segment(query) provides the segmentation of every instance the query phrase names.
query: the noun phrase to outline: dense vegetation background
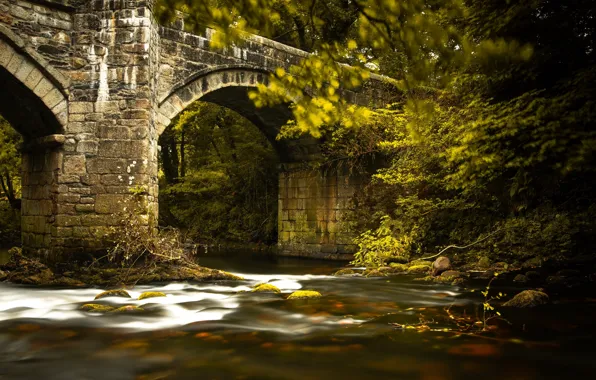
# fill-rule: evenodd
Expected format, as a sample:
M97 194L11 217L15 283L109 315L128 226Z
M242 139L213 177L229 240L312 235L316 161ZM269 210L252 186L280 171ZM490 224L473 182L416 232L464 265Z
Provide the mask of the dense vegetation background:
M160 179L160 224L174 226L184 231L190 240L205 242L275 243L277 236L277 170L278 158L270 143L257 127L233 111L208 103L196 102L171 124L160 138L162 175Z
M461 251L469 262L485 255L496 261L520 262L534 257L555 259L592 253L595 213L594 199L595 95L594 9L591 0L564 2L545 0L500 1L496 0L412 0L298 1L268 0L242 1L200 1L164 0L160 2L161 19L169 20L177 9L185 12L188 27L197 31L207 25L217 29L222 44L240 40L243 31L257 33L317 53L287 72L278 70L267 88L263 87L252 96L257 105L275 104L294 98L294 120L286 126L280 135L290 137L305 133L326 137L328 160L342 160L353 165L373 155L390 164L373 174L372 182L358 195L352 221L360 234L358 262L378 265L393 256L423 255L451 244L472 247ZM393 102L383 109L361 109L346 104L336 93L339 88L356 88L374 72L389 76L397 94ZM341 67L340 62L350 63L354 68Z

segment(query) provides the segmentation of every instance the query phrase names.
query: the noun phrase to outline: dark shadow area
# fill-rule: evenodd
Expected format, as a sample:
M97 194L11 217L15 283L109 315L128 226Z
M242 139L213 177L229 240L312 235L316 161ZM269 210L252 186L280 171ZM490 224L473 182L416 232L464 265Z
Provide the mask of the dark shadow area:
M280 161L279 154L285 152L276 142L273 131L256 127L245 115L258 122L272 120L273 116L259 115L252 105L232 98L236 95L228 92L224 98L209 97L208 100L231 106L227 108L208 102L195 102L176 118L160 137L160 225L177 227L186 233L187 240L197 243L274 244L277 239L278 167ZM234 112L231 108L243 110L243 115Z
M0 66L0 112L5 119L27 140L62 132L62 128L56 119L54 115L38 97L29 89L4 68Z

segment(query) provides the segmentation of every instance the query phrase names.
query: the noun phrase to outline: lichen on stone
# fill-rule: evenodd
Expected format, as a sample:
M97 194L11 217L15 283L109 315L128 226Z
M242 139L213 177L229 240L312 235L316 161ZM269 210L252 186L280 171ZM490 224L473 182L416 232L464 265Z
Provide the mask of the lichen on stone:
M162 297L166 297L166 294L162 292L143 292L138 298L138 300L141 300L149 298Z
M99 294L95 297L95 301L96 300L108 297L114 297L131 298L131 297L127 291L123 289L113 289L115 290L111 290L105 291Z
M80 310L81 310L89 312L102 313L113 311L115 308L111 306L107 305L95 304L86 304L82 306L81 305Z
M272 284L262 283L263 284L258 284L253 287L252 292L266 292L281 293L280 289Z
M287 298L290 299L313 299L322 297L321 293L317 291L309 290L299 290L294 292Z

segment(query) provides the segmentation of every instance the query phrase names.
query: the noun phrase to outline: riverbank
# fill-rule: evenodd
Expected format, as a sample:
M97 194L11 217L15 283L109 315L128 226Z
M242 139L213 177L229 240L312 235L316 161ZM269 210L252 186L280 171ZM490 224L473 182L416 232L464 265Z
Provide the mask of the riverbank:
M191 281L202 282L206 281L237 280L242 279L230 273L200 266L186 258L182 258L128 266L118 266L110 263L96 262L86 266L77 266L59 271L55 270L36 260L28 258L20 254L20 248L11 248L9 262L0 266L0 280L18 284L42 286L80 287L97 286L122 286L160 282Z

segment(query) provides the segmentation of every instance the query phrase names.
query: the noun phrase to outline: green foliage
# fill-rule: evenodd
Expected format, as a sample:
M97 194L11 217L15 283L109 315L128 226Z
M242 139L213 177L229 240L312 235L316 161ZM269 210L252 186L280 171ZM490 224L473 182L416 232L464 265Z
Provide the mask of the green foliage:
M298 42L313 38L309 48L315 53L286 71L278 68L268 84L250 95L258 107L291 102L294 119L287 124L279 137L292 137L306 133L325 138L325 152L330 162L375 162L377 169L370 184L356 197L356 208L351 218L356 230L365 231L356 241L360 248L355 261L367 265L381 265L390 258L437 251L440 247L455 243L463 246L481 240L465 253L475 260L486 255L493 261L523 259L536 255L559 257L589 251L595 240L594 152L596 145L594 80L596 76L592 0L581 0L568 3L545 0L498 1L494 0L391 1L385 0L355 0L339 10L339 23L333 23L333 33L327 32L325 14L316 1L217 1L163 0L166 17L176 6L187 11L186 19L214 27L223 37L216 41L241 43L247 31L272 37L279 25L298 25ZM393 77L385 81L396 87L395 97L385 109L373 110L348 104L341 95L343 90L358 89L376 72ZM338 1L328 0L323 5L338 7Z
M162 143L162 167L170 166L176 174L176 178L168 178L165 172L161 178L160 209L163 224L173 225L187 231L189 237L203 241L275 242L277 230L277 156L262 132L249 122L234 112L206 103L196 103L191 108L184 112L169 129L169 142Z
M399 237L395 237L393 227L395 221L391 220L388 216L384 216L381 221L380 226L374 231L369 230L361 234L355 241L358 245L359 249L355 256L353 263L356 265L363 265L369 267L377 267L385 265L387 261L392 258L396 258L409 259L412 241L412 237L406 235Z

